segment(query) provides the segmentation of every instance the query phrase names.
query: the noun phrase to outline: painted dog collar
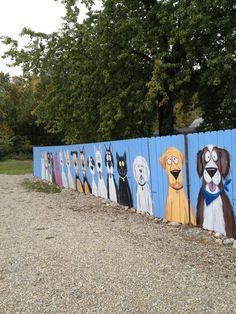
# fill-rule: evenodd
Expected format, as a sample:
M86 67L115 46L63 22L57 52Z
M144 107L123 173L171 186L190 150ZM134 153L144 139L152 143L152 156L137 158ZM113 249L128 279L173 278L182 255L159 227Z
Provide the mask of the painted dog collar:
M219 192L216 193L212 193L208 192L202 185L202 190L204 197L207 206L220 196L224 191L227 191L228 193L229 190L227 186L228 185L230 184L231 180L232 179L230 179L226 181L223 187Z

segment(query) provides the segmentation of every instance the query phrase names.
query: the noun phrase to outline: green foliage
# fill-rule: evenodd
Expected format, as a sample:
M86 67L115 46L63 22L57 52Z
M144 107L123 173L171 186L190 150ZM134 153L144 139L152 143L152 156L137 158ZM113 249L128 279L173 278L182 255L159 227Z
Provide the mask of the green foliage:
M88 13L83 23L78 23L79 2L74 0L62 0L67 12L61 30L56 33L48 34L38 33L25 28L21 34L30 38L28 45L23 49L19 49L17 42L9 38L4 39L11 47L7 54L14 60L16 65L22 65L25 79L23 93L20 88L22 82L17 82L16 92L10 91L20 99L20 110L17 114L9 109L7 116L11 120L15 118L14 123L8 123L16 136L25 136L21 132L22 126L28 124L31 130L35 127L35 119L42 135L42 128L52 135L52 139L59 139L66 143L84 142L128 138L151 135L157 124L161 135L175 133L175 127L190 121L182 115L192 110L196 113L202 113L205 122L204 129L211 129L236 127L236 50L235 31L236 9L233 1L219 0L201 2L196 0L166 1L103 0L103 10L93 11L93 1L82 1L87 5ZM181 103L181 112L176 112L176 106ZM33 117L26 116L24 112L33 112ZM31 144L35 142L35 138L28 138ZM9 99L5 99L5 104L9 103Z

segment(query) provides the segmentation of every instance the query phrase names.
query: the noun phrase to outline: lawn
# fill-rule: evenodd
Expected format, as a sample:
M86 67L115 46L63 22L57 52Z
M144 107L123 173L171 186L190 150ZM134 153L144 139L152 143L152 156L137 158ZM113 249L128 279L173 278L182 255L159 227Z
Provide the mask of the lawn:
M20 160L8 159L10 160L0 161L0 174L4 174L15 175L25 174L32 173L33 169L33 161L31 160Z

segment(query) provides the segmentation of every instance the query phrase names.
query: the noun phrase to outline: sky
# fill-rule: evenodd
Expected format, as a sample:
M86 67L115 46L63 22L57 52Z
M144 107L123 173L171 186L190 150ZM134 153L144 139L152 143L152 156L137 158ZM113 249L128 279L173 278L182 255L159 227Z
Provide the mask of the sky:
M53 0L0 0L0 36L8 36L14 39L18 40L20 45L23 46L26 42L23 37L18 37L24 27L30 28L34 31L50 33L59 29L62 22L62 18L65 14L64 6L59 2L61 1L56 2ZM10 62L10 60L3 59L0 57L0 72L10 73L11 76L17 75L21 75L22 73L21 69L16 67L12 68L7 67L6 64ZM8 48L0 42L0 56L5 52ZM85 14L85 7L81 5L81 19Z

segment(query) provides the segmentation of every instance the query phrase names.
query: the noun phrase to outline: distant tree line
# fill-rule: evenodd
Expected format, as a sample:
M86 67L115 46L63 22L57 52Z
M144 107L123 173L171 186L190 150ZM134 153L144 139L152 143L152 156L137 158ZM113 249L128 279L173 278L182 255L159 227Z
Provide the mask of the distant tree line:
M28 141L35 144L34 134L37 133L37 143L42 134L52 134L51 141L71 143L129 138L152 135L154 130L158 129L160 135L173 134L177 125L184 113L199 110L204 120L203 129L207 130L231 128L236 127L236 6L234 0L207 0L203 1L193 0L141 0L103 0L103 10L97 11L93 10L92 1L85 0L88 10L87 18L82 23L78 23L79 5L76 0L63 0L67 12L60 31L50 34L37 33L29 29L23 29L22 34L29 36L30 40L28 45L22 49L18 47L17 41L7 37L4 42L11 45L7 55L23 68L24 77L12 85L21 92L20 84L24 86L19 107L20 112L15 121L15 116L9 113L12 127L3 132L13 132L15 136L21 135L27 122ZM23 115L28 112L28 116Z
M34 97L35 89L35 79L26 80L20 77L15 77L11 80L8 74L0 73L0 159L11 156L20 158L32 157L32 145L46 145L52 143L61 143L52 135L48 134L44 128L36 123L36 119L32 113L35 108L35 95Z

